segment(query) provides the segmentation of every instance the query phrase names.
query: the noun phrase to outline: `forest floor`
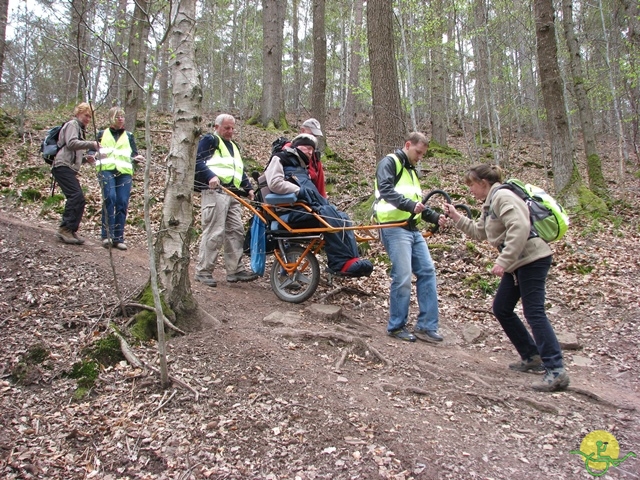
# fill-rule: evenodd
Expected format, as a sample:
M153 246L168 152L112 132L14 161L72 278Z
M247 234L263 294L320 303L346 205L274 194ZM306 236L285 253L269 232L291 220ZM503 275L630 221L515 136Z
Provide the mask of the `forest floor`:
M403 343L385 335L389 281L381 245L372 245L368 255L377 266L370 279L322 281L316 295L300 306L279 301L270 288L268 274L250 284L226 284L221 264L214 274L219 286L211 288L191 282L199 313L183 327L187 333L168 339L169 374L177 381L164 391L156 374L123 361L101 368L96 382L85 397L75 400L78 382L69 376L75 364L86 358L88 348L106 335L110 322L126 334L127 317L118 316L114 271L122 297L129 303L149 279L145 231L140 226L142 189L139 177L132 200L126 252L104 250L99 241L99 190L88 173L80 180L88 186L88 206L81 233L88 238L84 246L64 245L55 240L58 214L46 205L48 178L20 183L18 174L42 167L34 146L27 157L12 163L22 145L4 144L0 236L0 477L8 479L458 479L591 479L578 451L585 436L596 430L608 431L620 444L609 449L613 459L640 452L640 258L639 182L637 165L627 165L621 180L615 162L605 157L605 170L615 202L611 215L594 221L576 214L567 237L553 244L554 260L547 287L548 314L566 346L564 353L572 384L566 392L536 393L529 386L538 376L510 371L506 365L517 357L491 313L493 280L487 269L496 255L487 245L473 243L451 228L428 239L437 270L443 344ZM372 156L371 130L341 131L327 127L329 145L352 166L349 187L335 164L327 163L331 197L343 208L370 194L376 159ZM522 139L509 153L509 173L550 189L535 141ZM459 177L470 161L425 160L424 182L459 195L460 203L472 203ZM611 479L640 479L640 459L629 457L619 464L591 463ZM242 144L267 153L273 135L242 125ZM137 357L157 368L157 343L131 344ZM154 197L162 199L163 170L158 159ZM44 197L26 202L26 190L36 185ZM327 313L327 304L339 312Z

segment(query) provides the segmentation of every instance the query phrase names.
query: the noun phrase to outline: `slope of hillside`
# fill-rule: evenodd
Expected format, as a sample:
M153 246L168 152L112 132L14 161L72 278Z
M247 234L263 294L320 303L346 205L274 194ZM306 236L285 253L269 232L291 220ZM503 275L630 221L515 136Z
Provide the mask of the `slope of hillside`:
M157 375L123 362L101 368L95 385L84 399L74 400L77 382L68 375L90 346L105 335L108 321L124 329L128 319L116 315L118 302L114 294L112 269L127 300L137 293L148 277L148 258L141 226L141 183L136 184L128 229L129 252L112 251L114 263L99 241L99 190L88 170L81 180L88 188L89 205L82 229L88 243L81 247L59 244L54 237L58 214L46 209L47 176L37 179L40 163L32 146L26 159L18 155L21 144L4 144L0 222L0 305L0 474L3 478L198 479L349 479L590 478L578 450L584 437L594 430L607 430L619 441L621 458L630 450L640 454L640 343L639 238L637 166L631 166L622 181L615 176L616 163L606 158L607 178L618 201L611 217L593 221L576 216L565 240L554 244L554 263L548 284L548 312L557 331L576 336L577 349L564 350L572 382L569 391L545 395L529 390L534 377L505 369L515 354L490 312L492 279L487 270L495 254L485 245L473 243L454 230L445 230L429 240L437 269L444 345L404 344L385 336L389 280L379 244L366 254L377 263L370 279L323 281L314 297L302 306L280 302L270 290L268 275L249 285L220 282L215 289L192 284L200 308L186 335L168 341L169 372L176 380L168 390L160 389ZM375 165L369 128L349 132L327 127L329 144L347 165L328 162L332 199L344 208L369 195ZM423 167L425 186L455 192L464 204L471 201L458 180L470 160L429 159ZM547 187L537 147L524 138L510 150L509 173ZM241 125L239 135L248 155L262 162L275 135ZM639 459L628 458L604 478L639 478ZM162 199L163 158L153 155L154 197ZM154 343L133 345L134 352L150 366L157 364ZM339 313L328 314L321 305L340 307ZM167 134L158 134L158 142L167 147ZM159 215L159 201L154 208L154 219Z

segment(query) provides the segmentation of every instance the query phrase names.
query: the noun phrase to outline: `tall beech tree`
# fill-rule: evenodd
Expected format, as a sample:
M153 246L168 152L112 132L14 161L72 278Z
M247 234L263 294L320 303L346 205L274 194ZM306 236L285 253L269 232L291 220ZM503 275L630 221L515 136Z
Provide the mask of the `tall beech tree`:
M367 27L370 70L374 127L375 153L378 159L402 145L406 133L405 115L401 107L398 79L398 73L395 52L393 24L394 25L392 5L390 0L368 0L367 5Z

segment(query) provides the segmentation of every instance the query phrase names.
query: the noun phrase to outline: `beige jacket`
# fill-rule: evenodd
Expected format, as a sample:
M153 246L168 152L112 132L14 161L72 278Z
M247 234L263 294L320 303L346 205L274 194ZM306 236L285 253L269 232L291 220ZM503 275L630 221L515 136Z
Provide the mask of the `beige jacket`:
M456 222L456 226L469 236L477 240L486 240L500 251L495 263L503 267L507 273L511 273L521 266L551 255L552 251L546 242L540 238L536 237L529 239L530 227L529 211L526 203L514 193L506 189L495 191L501 184L496 182L491 188L483 206L483 212L480 218L475 222L464 215Z
M58 146L61 146L53 162L52 167L67 166L78 172L83 162L83 155L86 150L95 148L95 142L91 141L85 141L85 130L83 125L75 117L64 125L59 133L58 142Z

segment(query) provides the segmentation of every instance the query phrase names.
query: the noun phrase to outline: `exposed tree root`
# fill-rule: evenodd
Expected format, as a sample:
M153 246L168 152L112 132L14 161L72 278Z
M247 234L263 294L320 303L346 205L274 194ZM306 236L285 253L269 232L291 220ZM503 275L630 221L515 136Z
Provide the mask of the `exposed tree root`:
M160 371L157 369L139 359L132 350L126 340L116 330L112 328L112 333L119 339L121 350L127 361L136 368L145 369L149 370L159 375L160 375ZM193 388L181 380L169 375L169 380L191 391L194 395L197 402L199 398L199 393Z
M527 397L516 397L515 400L519 402L525 403L533 408L542 412L556 414L556 416L559 412L559 409L554 405L548 404L550 403L545 403L539 402Z
M631 405L627 405L617 404L605 399L594 393L588 390L581 388L572 386L567 388L567 392L568 391L574 392L587 397L597 402L610 407L617 409L625 410L630 411L635 411L636 407Z
M420 395L427 396L431 393L426 390L413 386L403 387L393 384L385 383L380 385L381 390L384 392L390 392L390 391L403 393L410 394L415 394Z
M275 329L274 333L281 335L287 338L298 338L304 340L323 339L331 341L337 341L356 346L365 351L369 351L387 367L392 363L386 358L376 349L360 338L349 334L344 334L334 331L320 331L300 330L285 328ZM345 355L344 351L345 360L335 363L336 367L340 363L340 367L344 365L349 353L354 349L350 347Z
M186 332L176 326L163 314L163 324L174 331L179 333L186 336ZM155 307L147 305L138 303L127 303L126 307L138 308L150 311L155 312ZM130 325L135 317L133 317L127 322L127 326Z

